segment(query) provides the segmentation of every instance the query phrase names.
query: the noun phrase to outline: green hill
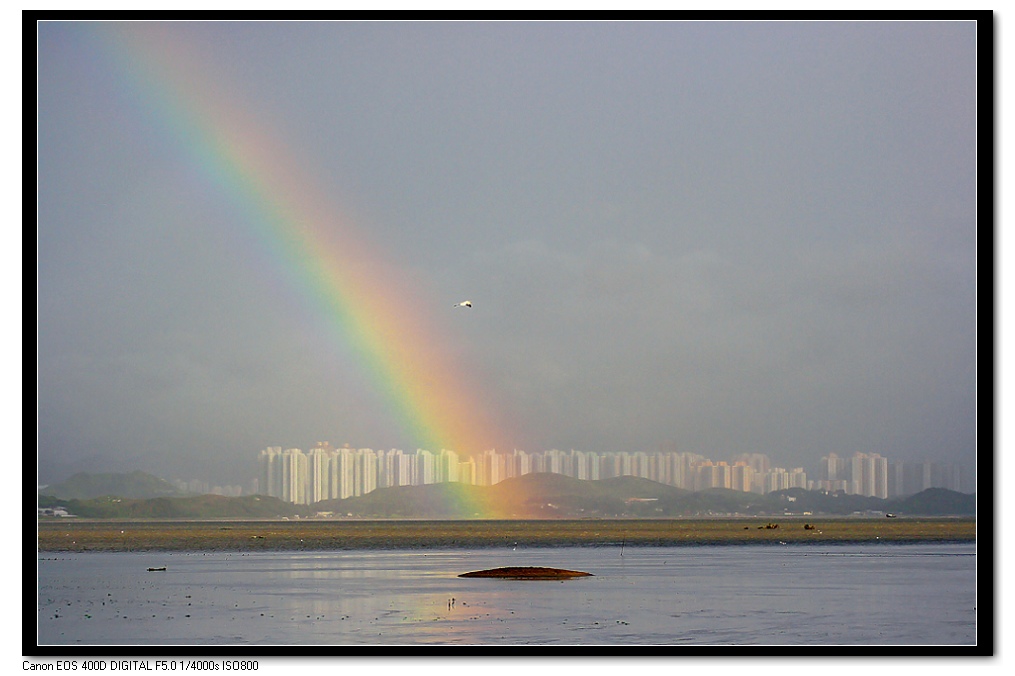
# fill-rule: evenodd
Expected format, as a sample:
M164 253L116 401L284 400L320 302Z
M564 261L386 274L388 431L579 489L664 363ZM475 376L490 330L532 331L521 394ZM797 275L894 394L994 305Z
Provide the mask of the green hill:
M403 518L450 519L469 518L475 515L477 506L485 502L485 487L452 482L419 486L403 486L378 489L362 496L321 501L313 506L314 511L329 511L341 516L349 515L378 518Z
M976 511L976 504L975 495L959 493L941 488L930 488L910 497L897 501L897 505L892 508L895 512L918 514L932 516L961 514L962 515L974 515Z
M315 508L358 517L405 518L558 518L677 517L740 514L771 516L806 513L836 515L889 512L905 515L946 515L967 516L975 514L975 496L942 489L931 489L907 498L890 500L837 493L833 494L794 488L763 495L725 489L711 489L693 492L632 476L625 476L596 481L580 480L557 474L535 473L509 479L487 487L449 483L410 487L382 488L363 496L318 503Z
M948 515L967 516L975 514L975 496L934 488L909 498L891 500L844 494L832 494L795 488L762 495L726 489L711 489L693 492L632 476L625 476L596 481L580 480L557 474L533 473L505 480L492 486L475 486L453 483L383 488L362 496L317 503L312 509L364 518L652 518L729 515L734 514L768 516L805 513L847 516L858 513L897 513L901 515Z
M72 476L64 482L44 487L39 490L40 495L47 495L66 500L75 499L88 499L106 496L115 496L123 498L151 498L177 496L183 495L175 486L155 476L140 471L136 471L128 474L112 473L97 474L79 473Z
M89 518L154 518L158 519L237 518L275 518L285 516L308 516L307 507L293 505L271 497L257 495L240 497L228 497L208 494L196 496L145 499L123 498L105 496L100 498L63 500L50 498L39 504L43 507L62 507L75 516Z

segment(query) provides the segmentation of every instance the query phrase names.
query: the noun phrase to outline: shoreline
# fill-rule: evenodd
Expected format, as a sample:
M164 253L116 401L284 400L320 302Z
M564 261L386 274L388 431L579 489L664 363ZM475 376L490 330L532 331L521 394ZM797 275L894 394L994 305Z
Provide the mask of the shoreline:
M373 549L452 549L514 547L563 547L751 545L768 544L904 544L976 541L976 520L971 517L916 517L897 518L787 517L726 517L711 519L464 521L414 520L410 521L352 520L201 520L38 520L37 552L252 551L335 551Z

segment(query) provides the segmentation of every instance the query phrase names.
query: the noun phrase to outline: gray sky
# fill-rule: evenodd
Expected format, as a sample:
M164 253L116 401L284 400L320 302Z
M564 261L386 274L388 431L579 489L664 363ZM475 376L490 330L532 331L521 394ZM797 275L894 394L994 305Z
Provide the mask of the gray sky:
M976 440L976 35L973 23L267 23L171 24L149 50L173 68L180 53L201 64L192 76L249 118L309 183L292 187L291 199L317 195L346 218L323 221L327 242L363 241L375 255L367 262L386 279L391 308L409 302L461 369L471 405L499 422L489 443L503 450L688 451L723 460L743 452L766 452L778 466L810 466L827 453L877 452L892 459L972 462ZM356 447L415 449L417 444L354 349L330 328L327 314L298 281L298 257L284 261L263 245L252 213L168 110L195 110L154 77L139 85L133 27L43 23L39 27L38 348L40 482L58 481L74 471L148 471L164 476L246 484L262 447L307 447L320 439ZM472 310L450 307L468 297Z

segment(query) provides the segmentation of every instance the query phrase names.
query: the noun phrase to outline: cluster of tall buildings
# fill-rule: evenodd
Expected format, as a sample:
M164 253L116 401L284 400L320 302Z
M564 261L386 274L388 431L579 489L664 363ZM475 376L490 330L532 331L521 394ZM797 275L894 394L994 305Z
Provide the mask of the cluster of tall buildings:
M723 461L715 462L697 454L671 452L667 453L627 452L605 453L551 450L529 453L518 449L505 454L490 450L471 456L461 456L448 449L436 453L421 449L408 453L398 449L386 450L335 448L324 441L308 451L296 448L269 447L260 452L259 463L258 492L298 504L312 504L322 500L360 496L382 487L458 482L474 485L492 485L506 479L534 472L557 473L579 479L595 480L627 475L636 476L694 491L717 487L762 493L793 487L807 488L807 477L803 469L770 468L767 456L760 454L746 454L729 463Z
M928 488L937 487L968 493L975 492L972 474L960 465L952 463L890 461L876 453L855 453L849 457L842 457L832 452L822 458L818 479L810 488L815 489L883 498L912 495Z
M337 448L323 441L311 449L268 447L260 453L255 491L299 505L363 495L383 487L459 482L474 485L492 485L509 478L536 472L558 473L578 479L595 480L627 475L636 476L692 491L722 488L762 494L794 487L884 498L914 494L929 487L942 487L963 492L974 492L970 475L955 465L926 462L892 462L876 453L855 453L847 458L831 452L822 459L816 478L809 479L803 468L771 467L768 455L757 453L742 454L729 461L715 461L694 453L668 452L614 452L608 453L550 450L531 453L519 450L502 453L492 450L466 457L449 450L404 452L399 449L385 450Z
M509 478L536 472L558 473L578 479L595 480L631 475L693 491L722 488L762 494L793 487L885 498L913 494L932 486L972 493L970 477L954 465L925 462L917 463L892 462L876 453L857 453L845 458L832 453L822 459L817 478L810 480L803 468L771 467L768 456L758 453L743 454L728 461L714 461L698 454L674 452L619 452L605 453L551 450L530 453L519 450L503 453L492 450L466 457L449 450L404 452L399 449L385 450L338 448L322 441L311 449L271 447L261 450L255 491L293 503L304 504L363 495L383 487L459 482L474 485L492 485Z
M270 447L261 451L259 459L258 489L260 493L298 504L311 504L324 500L364 495L378 488L460 481L463 475L474 476L469 464L460 462L457 453L444 450L436 454L421 449L409 455L397 449L388 451L367 449L333 448L325 441L306 452L297 448Z
M201 479L195 479L187 480L175 479L170 482L179 490L184 493L199 494L209 494L220 495L228 497L238 497L243 495L244 491L243 487L239 485L216 485Z

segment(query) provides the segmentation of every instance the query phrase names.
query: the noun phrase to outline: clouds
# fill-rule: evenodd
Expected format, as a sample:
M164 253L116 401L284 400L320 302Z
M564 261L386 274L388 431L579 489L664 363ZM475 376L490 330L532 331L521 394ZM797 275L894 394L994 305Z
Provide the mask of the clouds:
M430 312L443 344L473 376L482 405L508 419L512 443L523 449L649 450L665 444L722 458L746 451L767 452L778 463L797 467L832 451L868 450L910 459L969 457L975 433L975 30L971 23L458 23L258 23L172 25L164 37L202 64L202 75L259 122L349 222L320 224L330 242L354 231L382 255L375 273L399 269L411 302ZM242 482L230 472L266 445L304 445L320 440L379 448L411 445L360 362L258 243L245 214L157 122L84 23L40 27L39 114L39 296L40 468L92 453L158 464L166 473L218 473L221 481ZM443 317L461 297L474 300L472 312Z
M969 412L974 393L969 369L975 342L975 320L968 288L947 288L953 270L947 256L938 262L907 242L858 242L845 248L792 247L782 256L760 258L715 250L692 250L673 257L655 253L643 243L603 240L561 251L537 240L524 240L480 261L501 295L484 301L516 312L498 328L511 339L487 344L486 362L512 364L500 377L522 402L554 400L570 438L586 440L572 445L590 447L602 442L600 429L624 430L623 439L636 447L652 447L672 437L707 451L710 446L822 453L834 445L886 444L895 449L906 446L905 435L927 436L913 426L900 432L893 421L877 422L904 402L915 411L944 409L939 397ZM509 331L512 324L540 329ZM936 391L926 389L929 379L938 383ZM971 415L961 424L971 432ZM566 402L581 398L572 410Z

